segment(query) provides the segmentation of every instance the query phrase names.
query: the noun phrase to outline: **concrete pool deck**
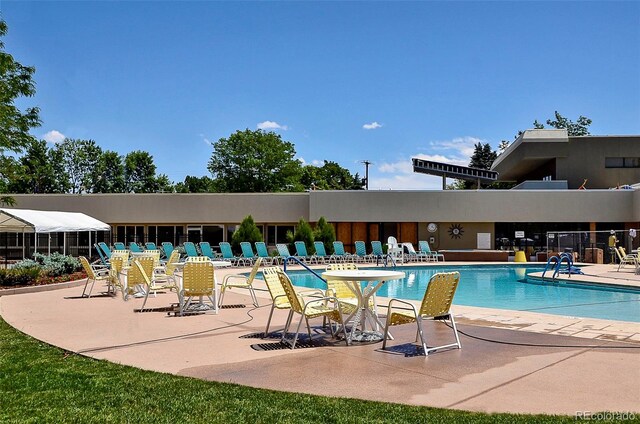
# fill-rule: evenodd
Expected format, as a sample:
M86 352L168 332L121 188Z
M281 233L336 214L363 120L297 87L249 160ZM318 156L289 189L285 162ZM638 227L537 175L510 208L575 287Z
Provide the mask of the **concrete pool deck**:
M381 351L381 343L350 346L325 338L318 321L312 323L319 339L325 340L322 346L292 350L267 350L278 345L277 340L254 338L255 334L263 331L269 311L268 295L261 280L257 285L261 307L255 309L243 291L230 291L225 303L248 306L222 309L218 315L208 314L178 318L168 316L160 309L176 301L176 295L168 292L149 299L149 306L159 312L134 313L132 309L141 307L141 298L124 302L121 297L79 298L82 286L44 292L0 297L0 314L12 326L36 338L76 353L146 369L211 380L279 390L489 412L553 413L573 415L579 411L631 411L640 414L640 323L575 318L535 313L455 306L454 311L460 326L463 349L437 352L428 357L410 356L416 328L409 325L394 328L395 341L390 342L391 351ZM427 330L429 344L448 341L452 332L441 323L429 323ZM282 328L287 312L276 311L272 327L275 331ZM239 270L220 270L217 278Z

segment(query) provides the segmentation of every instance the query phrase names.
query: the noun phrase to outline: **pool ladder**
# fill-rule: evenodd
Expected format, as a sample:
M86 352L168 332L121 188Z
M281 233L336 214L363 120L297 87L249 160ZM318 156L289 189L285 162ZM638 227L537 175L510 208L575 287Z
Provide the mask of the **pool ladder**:
M549 258L547 262L544 270L542 274L543 281L545 277L545 274L552 264L553 263L552 267L554 272L551 277L552 281L556 281L557 276L561 271L562 263L565 262L567 263L567 272L570 279L572 273L575 274L581 274L582 272L580 269L573 266L573 259L571 254L566 252L557 256L553 256Z

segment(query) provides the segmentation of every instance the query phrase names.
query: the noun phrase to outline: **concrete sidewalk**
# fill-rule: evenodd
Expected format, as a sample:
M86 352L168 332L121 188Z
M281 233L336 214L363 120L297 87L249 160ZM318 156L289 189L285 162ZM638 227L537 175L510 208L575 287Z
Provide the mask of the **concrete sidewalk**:
M390 342L391 351L381 351L381 343L349 345L328 338L320 327L320 319L313 322L321 346L291 350L278 348L277 340L252 337L264 330L269 310L266 291L259 292L262 306L256 309L241 290L227 293L225 303L247 306L222 309L218 315L208 314L185 317L170 317L161 310L177 300L174 293L165 293L149 299L148 307L157 308L156 312L134 313L132 309L141 307L142 299L123 300L104 296L87 299L79 298L82 286L55 291L0 297L0 314L9 324L34 337L62 348L85 355L145 369L250 386L330 396L340 396L399 403L492 412L548 413L573 415L578 411L614 410L640 412L640 344L543 334L466 324L460 326L463 349L437 352L428 357L412 356L415 328L410 325L394 328L395 341ZM427 329L429 345L447 341L452 337L451 330L441 323L430 323ZM272 327L274 331L282 328L287 312L276 311Z

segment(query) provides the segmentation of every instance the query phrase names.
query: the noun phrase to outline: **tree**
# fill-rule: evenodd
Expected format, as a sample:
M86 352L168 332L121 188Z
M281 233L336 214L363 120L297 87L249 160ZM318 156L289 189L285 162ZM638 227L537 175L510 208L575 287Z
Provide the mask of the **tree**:
M126 189L124 166L123 157L114 151L105 151L100 156L96 166L93 178L93 183L92 192L97 193L123 193Z
M324 244L325 250L327 254L333 254L333 243L336 239L335 229L332 224L328 223L324 217L320 217L318 221L314 230L314 241L320 241Z
M591 134L588 129L592 122L592 120L588 118L581 115L575 123L572 121L564 117L557 111L555 111L555 120L548 119L546 123L552 127L558 129L567 129L568 136L583 136ZM543 128L545 127L539 124L539 128Z
M282 140L280 135L273 132L265 132L261 130L254 131L247 129L243 131L237 131L226 138L219 139L213 146L214 150L208 165L208 169L212 174L216 191L223 192L269 192L302 191L299 181L300 171L300 162L294 159L295 151L293 144Z
M24 97L32 97L35 93L35 83L32 78L35 71L34 67L23 66L10 55L4 51L4 44L0 38L0 155L6 150L19 152L34 139L29 133L29 129L40 126L39 108L35 107L26 108L23 113L14 103L17 98ZM7 26L5 20L0 20L0 37L6 36Z
M256 225L251 215L246 216L240 225L232 235L232 248L236 251L240 251L240 242L249 242L253 244L256 242L260 242L263 241L263 236L260 230Z
M35 139L29 133L30 129L40 126L39 107L29 107L22 111L15 105L15 100L24 97L32 97L35 93L35 83L33 79L35 68L22 65L4 50L4 43L1 38L6 35L8 29L5 21L0 18L0 192L6 192L9 180L17 164L13 159L5 155L6 151L19 153ZM0 204L9 205L15 205L15 200L9 196L1 196Z
M311 227L302 217L299 221L294 233L288 232L286 236L291 248L294 249L294 242L299 241L304 241L307 251L307 253L311 254L315 253L315 249L313 245L314 241L314 236L313 231Z
M55 149L60 156L65 170L69 178L70 189L72 193L90 192L94 184L95 171L99 160L102 154L102 149L98 146L94 140L71 139L67 138L63 142L56 145Z
M489 170L497 157L497 153L493 151L489 143L481 143L479 142L474 145L474 152L469 163L469 167ZM476 182L458 179L452 184L447 187L451 189L472 189L477 188Z
M158 180L156 177L156 166L151 155L147 152L143 151L134 151L127 154L125 158L125 183L127 192L144 193L152 193L158 191L159 187Z
M319 167L312 165L307 165L302 168L302 173L300 181L303 187L310 189L333 190L362 190L364 185L363 179L359 177L358 173L352 175L349 170L340 166L338 163L325 160L323 166Z
M214 181L210 177L206 176L201 177L191 176L186 176L184 182L180 182L175 185L176 192L181 193L205 193L214 191Z
M43 140L36 140L34 139L26 149L25 154L18 159L19 167L18 172L8 186L9 191L15 193L65 193L69 190L68 178L60 162L60 157L53 150L47 147L47 143Z

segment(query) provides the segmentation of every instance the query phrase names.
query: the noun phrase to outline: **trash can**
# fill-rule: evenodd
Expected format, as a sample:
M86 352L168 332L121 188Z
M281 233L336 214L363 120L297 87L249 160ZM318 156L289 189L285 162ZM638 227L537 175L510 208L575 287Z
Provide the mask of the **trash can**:
M521 250L517 251L516 250L515 255L514 262L527 262L525 251Z

